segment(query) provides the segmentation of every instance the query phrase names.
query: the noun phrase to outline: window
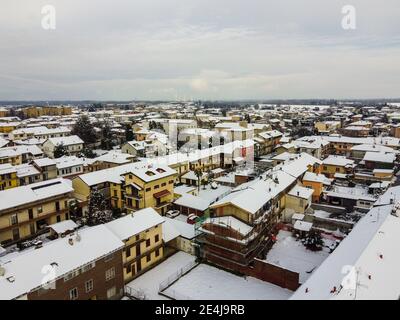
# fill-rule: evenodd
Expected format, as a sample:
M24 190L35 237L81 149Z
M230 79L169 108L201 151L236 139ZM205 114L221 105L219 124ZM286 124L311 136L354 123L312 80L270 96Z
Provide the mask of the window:
M166 183L165 182L161 184L161 188L162 187L166 186Z
M151 188L146 188L146 192L152 191L151 190Z
M115 267L113 267L107 270L105 275L106 281L108 281L114 278L115 276Z
M146 257L146 261L149 262L151 261L151 254L148 254Z
M154 189L158 189L159 187L159 185L156 185L155 184Z
M146 247L149 247L150 245L150 239L147 239L146 242Z
M131 273L132 269L132 265L129 264L126 268L126 273L129 273L127 274Z
M155 238L155 239L156 244L159 240L159 235L156 235Z
M56 220L57 222L61 222L61 215L57 215Z
M87 293L93 290L93 279L91 279L85 282L85 292Z
M64 277L64 282L68 281L75 277L79 275L79 270L74 270L76 271L73 271L69 273L65 276Z
M323 166L323 170L327 171L325 170L327 170L327 166Z
M126 250L126 257L130 257L131 255L131 250L132 249L128 248Z
M69 294L70 300L74 300L78 299L78 290L76 287L74 288L69 291Z
M41 206L37 208L37 213L40 214L43 212L43 207Z
M90 270L94 268L95 266L95 262L91 262L93 263L88 264L83 267L82 267L81 271L82 269L82 273Z
M171 180L170 179L169 184L173 184L173 180Z
M108 255L108 256L104 258L104 262L108 262L112 260L114 256L114 254L112 254Z
M157 257L161 254L160 253L158 248L155 252L156 257Z
M338 172L340 171L340 168L337 168L335 169L337 173Z
M13 216L12 214L10 218L11 222L11 225L15 225L18 224L18 218L17 214L13 214Z
M116 288L115 286L107 290L107 298L109 299L115 296L116 294Z

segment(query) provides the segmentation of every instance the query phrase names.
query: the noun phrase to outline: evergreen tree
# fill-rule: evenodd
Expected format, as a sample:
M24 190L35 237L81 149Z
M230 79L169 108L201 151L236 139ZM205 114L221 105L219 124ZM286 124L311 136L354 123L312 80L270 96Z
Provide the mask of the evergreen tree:
M87 224L90 226L97 225L103 223L107 223L113 219L113 213L110 209L103 193L95 189L90 193L89 200L88 209Z
M126 141L130 141L134 140L134 134L132 130L132 127L129 125L125 125L125 135Z
M84 148L81 153L81 157L84 157L92 159L96 157L96 155L93 151L93 150L87 147L84 147Z
M78 217L79 205L78 201L75 199L73 199L73 200L69 202L68 207L70 218L71 219L74 221L76 221Z
M81 115L78 119L73 128L71 134L79 136L85 143L86 144L92 144L96 142L97 140L97 136L93 126L90 122L89 117L85 115Z
M201 180L203 173L201 169L202 168L198 168L194 170L194 173L198 179L198 191L200 191Z
M65 156L69 154L67 148L63 145L65 144L61 143L55 146L54 153L54 158L59 158Z
M303 243L306 247L308 249L314 251L318 251L322 250L324 243L320 233L319 232L312 229L308 234L306 238L304 240L303 238Z
M103 124L101 128L101 145L102 149L109 150L111 150L113 145L113 138L111 128L112 130L110 122L107 119Z

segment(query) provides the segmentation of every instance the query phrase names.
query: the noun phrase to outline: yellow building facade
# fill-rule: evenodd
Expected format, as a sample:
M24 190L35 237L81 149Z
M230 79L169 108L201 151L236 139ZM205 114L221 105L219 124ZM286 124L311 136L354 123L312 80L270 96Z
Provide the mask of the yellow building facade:
M176 176L176 171L167 167L141 171L133 170L123 175L123 181L119 183L110 183L111 203L114 208L118 208L122 210L126 210L128 213L142 209L151 207L161 214L164 214L167 210L168 205L174 200L174 184Z
M17 187L19 185L19 181L17 176L17 172L15 168L12 165L8 164L4 164L0 165L0 191L9 189Z
M8 244L17 242L34 236L47 225L53 224L69 218L68 202L72 197L73 188L63 179L56 179L2 191L0 191L0 244Z
M123 259L123 272L125 284L144 272L162 260L163 256L162 226L164 222L164 218L159 215L153 208L147 208L119 218L104 225L124 242Z

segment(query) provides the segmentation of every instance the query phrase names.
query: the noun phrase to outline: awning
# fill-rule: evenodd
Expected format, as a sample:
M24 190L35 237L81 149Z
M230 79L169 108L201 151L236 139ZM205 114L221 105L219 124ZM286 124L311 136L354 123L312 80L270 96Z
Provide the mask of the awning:
M155 193L152 195L156 198L161 198L163 197L171 194L170 191L166 190L162 190L162 191Z
M138 190L142 190L142 188L136 184L134 183L130 183L129 185Z

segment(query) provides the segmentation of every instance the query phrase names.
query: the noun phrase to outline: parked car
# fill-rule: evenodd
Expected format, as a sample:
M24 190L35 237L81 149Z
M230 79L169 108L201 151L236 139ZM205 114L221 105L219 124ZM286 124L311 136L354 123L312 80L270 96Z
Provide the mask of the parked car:
M198 218L198 216L194 214L189 214L187 219L187 223L191 224L195 224Z
M174 218L178 216L179 214L180 216L180 211L178 210L170 210L166 212L166 217L170 218Z

